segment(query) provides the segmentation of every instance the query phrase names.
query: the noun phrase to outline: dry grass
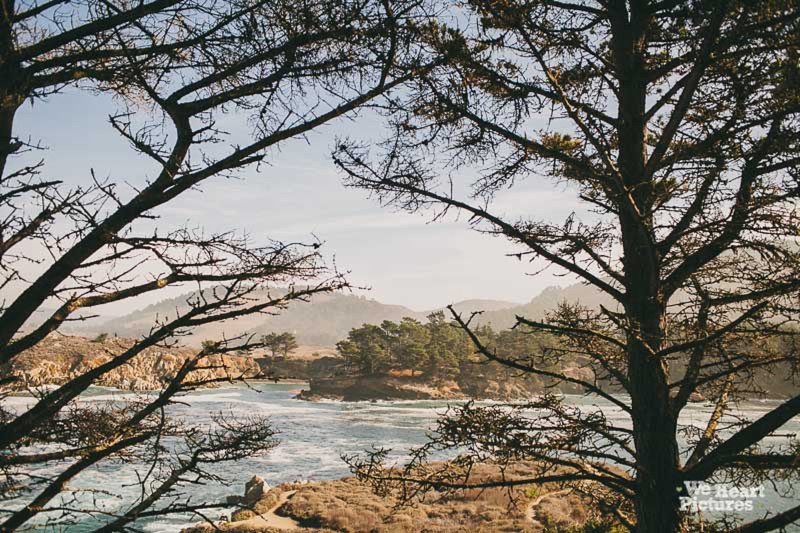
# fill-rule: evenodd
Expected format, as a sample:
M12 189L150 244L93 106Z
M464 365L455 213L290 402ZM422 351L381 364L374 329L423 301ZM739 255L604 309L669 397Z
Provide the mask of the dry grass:
M423 501L412 506L397 507L394 499L377 497L369 487L352 478L292 486L298 493L283 506L282 511L307 527L323 528L348 533L414 533L422 531L433 533L449 533L542 532L544 525L571 528L584 524L591 516L585 502L576 495L544 497L536 508L536 516L543 519L540 524L527 516L531 502L540 495L560 488L555 486L544 486L532 491L530 487L479 489L463 491L453 494L432 494ZM498 468L490 465L478 465L473 472L473 481L492 478L497 480ZM533 471L533 465L520 464L510 468L505 473L506 478L528 477Z
M277 512L282 515L290 517L302 525L303 531L355 533L550 533L558 531L578 531L598 517L589 507L586 500L574 493L566 493L558 485L528 486L461 491L449 494L429 494L423 501L411 506L398 507L395 499L376 496L368 486L353 478L302 484L285 484L271 489L252 509L261 512L274 506L282 492L292 490L297 492ZM520 463L505 469L505 479L531 477L535 471L535 464ZM489 479L498 479L499 469L492 465L476 465L471 478L472 482ZM222 528L227 531L250 531L238 528L235 521Z
M309 345L301 345L289 355L289 359L309 360L313 360L325 357L339 357L338 353L334 347Z
M545 496L536 507L535 512L536 518L544 524L557 531L565 530L587 522L593 518L581 498L572 493L567 495L549 496Z

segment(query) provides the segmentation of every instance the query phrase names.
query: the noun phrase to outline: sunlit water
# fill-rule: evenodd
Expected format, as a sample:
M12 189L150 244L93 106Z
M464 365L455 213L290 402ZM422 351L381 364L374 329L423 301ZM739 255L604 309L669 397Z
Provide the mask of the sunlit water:
M240 386L198 391L184 398L187 404L177 408L177 414L196 424L210 424L214 413L230 413L241 415L267 415L279 433L280 445L268 455L226 464L215 471L231 482L231 486L215 483L189 486L182 494L191 497L193 502L222 501L228 494L241 494L245 482L256 473L273 485L288 481L333 479L347 475L348 470L340 458L342 454L358 453L374 445L394 449L393 458L400 458L409 448L423 443L438 416L447 408L448 402L437 401L365 402L323 402L313 403L292 399L301 385L268 383L248 388ZM141 471L145 467L131 464L107 464L82 475L72 487L99 487L117 495L130 495L134 489L125 485L134 483L137 470ZM783 498L768 487L767 497L754 500L754 512L743 515L748 519L758 518L769 510L784 509L797 504L798 494ZM622 411L615 406L579 396L566 396L567 401L584 409L601 409L611 421L623 426L628 424ZM143 525L145 530L156 532L177 531L188 524L198 522L197 518L179 516L159 519ZM711 405L690 404L684 411L681 422L703 426L711 411ZM748 402L739 406L740 414L754 419L777 405L776 401ZM83 397L84 401L124 400L129 394L98 388L92 390ZM800 434L800 418L795 418L779 430L781 434ZM98 523L83 518L80 526L71 527L69 531L89 530ZM21 409L31 398L15 397L5 401ZM98 495L99 499L111 508L120 504L119 499ZM230 511L215 510L208 513L209 518L216 518ZM791 530L800 532L800 526Z

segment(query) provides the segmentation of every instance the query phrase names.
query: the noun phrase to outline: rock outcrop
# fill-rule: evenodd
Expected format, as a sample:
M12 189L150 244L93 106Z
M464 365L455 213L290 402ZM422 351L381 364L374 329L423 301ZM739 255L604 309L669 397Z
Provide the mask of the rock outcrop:
M432 379L424 377L382 375L373 376L338 377L311 379L309 389L303 391L298 395L299 399L314 401L322 399L332 399L346 401L393 400L424 400L475 399L488 399L501 401L522 400L541 390L534 382L523 380L506 380L494 379L470 380Z
M135 340L117 337L91 340L83 337L53 334L14 359L9 372L18 379L12 385L18 389L51 385L59 385L107 362L135 344ZM96 385L136 391L159 390L174 376L186 359L196 354L198 349L177 346L169 348L150 347L126 363L103 375L96 381ZM251 357L211 355L207 357L200 365L215 368L199 369L190 374L193 380L257 375L261 372L259 366Z
M465 490L448 493L432 493L423 501L399 507L395 492L378 496L369 485L349 477L343 479L302 483L286 483L270 489L254 504L240 506L230 517L221 516L219 521L212 524L207 522L185 529L182 533L210 533L217 531L244 533L306 532L389 533L460 533L466 531L477 533L515 532L524 533L544 533L548 531L612 531L616 524L593 507L588 497L555 484ZM500 469L497 465L479 464L472 469L471 481L524 479L537 471L532 463L518 463ZM592 490L589 482L584 490Z

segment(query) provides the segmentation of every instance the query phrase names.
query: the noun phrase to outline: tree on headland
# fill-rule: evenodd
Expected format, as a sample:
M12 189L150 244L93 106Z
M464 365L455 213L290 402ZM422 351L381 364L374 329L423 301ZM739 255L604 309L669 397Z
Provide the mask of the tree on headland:
M337 349L350 373L370 376L410 371L412 378L418 374L432 380L478 376L508 378L509 374L505 368L498 364L474 359L475 347L456 321L446 320L444 312L439 311L429 314L426 324L406 316L399 322L384 320L380 326L365 324L350 331L347 338L337 343ZM476 335L503 353L529 353L541 345L541 334L521 328L496 332L488 324L476 329Z
M522 372L575 385L624 414L625 423L571 407L553 394L515 408L465 406L455 409L404 472L379 469L384 452L350 460L356 473L376 483L394 483L441 490L468 485L469 461L534 459L542 465L538 476L512 483L561 482L589 496L621 526L642 533L696 530L696 515L680 506L688 482L724 480L741 485L784 479L795 483L800 472L797 446L766 439L800 411L798 395L752 419L729 416L737 401L760 392L752 378L766 371L793 380L800 362L796 345L800 259L797 203L800 198L800 13L794 1L756 2L710 0L679 2L649 0L567 2L502 0L464 3L464 13L429 27L426 44L449 61L419 77L414 89L387 111L394 131L377 155L356 142L342 141L334 155L348 185L369 190L384 203L412 211L433 209L437 218L461 211L479 231L504 236L517 246L517 256L577 277L615 303L599 308L563 305L544 320L517 317L518 324L550 335L561 346L526 354L501 354L474 332L472 317L451 311L483 357ZM551 179L582 204L560 222L508 217L493 201L500 190L508 198L528 181ZM744 524L728 513L718 530L752 533L779 529L800 519L800 506L794 504ZM680 415L694 393L700 393L714 405L707 424L699 429L681 422ZM424 461L426 452L443 449L469 450L437 474ZM570 352L585 360L583 376L563 372L557 363Z
M459 371L461 361L465 360L474 350L467 336L448 319L443 311L438 311L427 315L427 326L430 332L430 340L426 349L427 357L424 370L428 375L434 376L439 375L446 376Z
M287 332L285 332L280 335L280 351L284 358L294 351L299 347L294 334Z
M404 317L398 325L395 337L390 341L394 346L393 351L394 357L400 367L410 369L413 376L417 369L422 365L426 358L427 348L431 338L431 334L425 326L413 318Z
M288 332L278 333L273 332L261 337L261 342L270 353L272 358L276 358L280 354L285 358L292 352L298 348L296 337L292 334Z
M280 343L278 338L279 334L274 333L270 333L262 336L260 340L261 342L269 352L271 357L275 359L280 351Z
M148 333L108 361L58 387L38 393L28 409L0 408L0 532L36 527L32 522L66 530L79 521L100 531L138 530L138 522L173 513L203 513L227 503L197 500L185 485L218 481L210 466L266 452L276 445L271 426L264 418L218 419L203 429L167 416L179 395L222 379L234 381L244 378L225 366L225 354L248 354L264 346L249 336L209 339L157 393L122 406L76 402L80 395L100 379L153 346L167 350L193 327L256 313L276 313L291 303L346 286L343 277L323 264L317 243L256 242L235 232L212 234L189 227L167 228L154 222L169 202L208 183L255 171L273 149L350 113L408 79L408 74L395 68L401 57L413 60L404 31L416 5L414 1L155 0L138 2L81 0L0 0L0 288L7 292L0 302L0 399L14 387L14 360L63 326L104 304L127 301L175 285L197 289L181 311L159 317ZM33 132L20 131L16 117L23 103L57 108L63 91L81 91L118 108L109 119L111 127L145 163L141 169L115 168L113 180L91 173L70 183L47 165ZM74 489L71 481L86 471L120 461L143 463L135 498L110 507L102 502L105 490ZM208 378L207 369L228 374L225 378ZM285 354L293 348L288 337L281 346ZM87 162L104 154L80 154ZM225 114L225 129L217 124Z
M364 375L369 376L388 371L391 360L388 333L379 326L365 324L364 326L350 330L348 338L341 341L335 346L344 359L347 366Z
M356 373L368 376L387 373L392 370L410 370L412 374L421 367L426 355L426 346L430 335L423 325L413 318L405 317L398 323L385 319L380 326L365 324L350 331L347 338L337 343L337 350L344 360L345 366Z

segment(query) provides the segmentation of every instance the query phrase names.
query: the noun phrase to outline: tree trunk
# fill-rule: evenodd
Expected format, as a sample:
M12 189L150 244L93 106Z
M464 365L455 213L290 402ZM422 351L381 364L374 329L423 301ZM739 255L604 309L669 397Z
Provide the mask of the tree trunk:
M623 254L626 317L628 321L627 355L636 461L636 487L634 501L638 533L674 533L682 530L678 491L679 457L676 433L676 422L669 395L667 364L653 355L661 348L666 333L665 306L661 289L661 262L653 229L653 177L646 174L647 149L646 145L647 127L646 108L647 88L646 49L650 12L644 4L616 2L610 9L613 38L613 50L619 82L619 145L618 166L621 179L620 187L610 192L619 198L619 217Z
M13 0L0 0L0 61L0 177L5 176L5 169L8 157L17 149L13 142L13 122L16 111L23 101L17 86L18 80L16 73L16 62L12 59L14 44L11 19L15 9L15 4Z
M660 270L658 254L653 253L652 240L636 221L622 224L627 299L625 307L631 330L627 340L628 374L630 388L633 432L636 456L636 477L637 487L635 501L638 533L672 533L682 531L679 494L679 451L677 441L677 420L672 408L669 392L668 367L666 361L654 355L662 346L666 333L665 307L660 290Z
M634 504L637 518L637 533L675 532L681 531L680 505L678 491L679 453L676 437L676 421L671 411L665 370L660 361L656 360L642 344L637 342L630 350L630 369L634 439L637 457L636 480L638 487Z
M671 533L683 531L678 490L680 465L676 431L677 421L670 401L667 363L654 355L662 346L666 333L665 307L660 290L660 270L658 254L654 253L651 238L638 222L626 220L622 226L627 300L625 305L631 331L627 340L628 374L630 386L633 432L636 456L636 476L637 488L634 502L637 521L637 533Z
M15 150L13 139L13 121L17 106L11 101L13 97L6 95L4 90L0 89L0 100L3 100L0 104L0 177L5 176L5 169L8 158Z

